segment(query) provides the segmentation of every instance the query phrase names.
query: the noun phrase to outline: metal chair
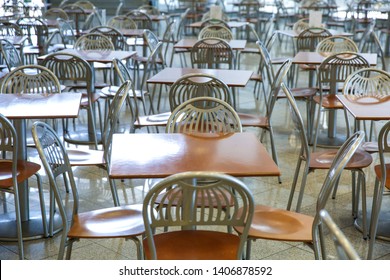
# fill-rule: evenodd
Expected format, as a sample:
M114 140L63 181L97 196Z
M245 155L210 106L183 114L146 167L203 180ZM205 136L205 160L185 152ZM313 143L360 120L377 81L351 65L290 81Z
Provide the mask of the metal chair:
M316 48L316 52L319 53L324 56L329 56L337 53L350 51L348 52L358 52L359 50L357 44L352 40L346 37L342 36L332 36L324 39L320 42L318 44Z
M116 50L123 50L125 46L125 39L123 35L117 28L110 26L95 26L97 27L93 27L90 31L92 33L99 33L104 35L109 38L114 46L115 51Z
M198 35L198 40L200 40L206 38L220 38L228 41L233 39L233 34L231 30L223 26L215 25L209 25L203 28L202 28Z
M203 19L200 28L202 29L206 27L211 25L214 26L222 26L230 30L231 29L226 21L222 19L218 19L211 18L204 20Z
M302 242L313 247L316 260L321 258L326 259L326 254L325 247L320 243L322 231L320 229L321 225L320 220L319 211L325 208L328 199L339 180L342 172L360 145L364 138L364 132L357 132L347 139L335 156L330 164L328 173L318 196L317 203L316 212L314 217L295 212L263 205L256 205L251 227L249 231L247 244L246 259L250 259L251 245L252 241L258 239L266 239L278 241L298 242ZM293 122L299 122L302 129L304 129L303 122L299 114L299 111L292 96L284 84L282 88L285 92L290 105L292 109ZM240 228L235 228L238 233L241 233Z
M184 33L185 27L187 20L187 16L190 12L192 10L188 7L184 12L180 14L180 18L178 22L176 32L174 35L174 42L176 43L181 39L182 39ZM180 58L180 62L182 67L187 66L187 63L185 55L190 53L191 52L187 49L183 49L173 48L171 58L169 65L171 67L172 67L175 54L179 54Z
M344 109L342 105L337 99L336 95L339 91L338 86L340 83L344 83L348 76L359 69L371 67L369 63L362 55L352 52L341 52L328 57L322 62L318 68L317 75L319 91L319 95L314 96L313 100L318 106L317 114L315 118L313 142L313 151L316 150L320 129L320 122L321 112L328 110L334 115L336 110ZM332 114L330 115L329 120L330 125L329 130L330 137L336 137L332 134L335 128L331 126L334 125ZM349 130L347 130L347 138L349 135Z
M23 237L22 228L21 209L19 195L18 184L28 179L33 176L36 176L39 195L44 237L48 237L47 228L45 206L43 192L43 188L41 182L41 178L38 172L39 172L41 165L29 161L18 159L18 138L15 129L10 121L0 113L0 145L2 154L7 156L0 160L1 177L0 182L0 192L5 193L13 194L14 198L15 215L16 223L15 222L17 236L19 259L24 259Z
M9 22L1 22L0 25L0 32L1 36L23 36L23 32L21 28L15 23Z
M142 251L140 242L138 237L144 235L144 227L142 217L142 213L140 205L131 205L102 209L81 213L79 213L79 201L78 192L69 160L67 152L55 131L44 123L38 122L33 125L32 131L39 155L49 179L50 186L50 190L54 195L57 208L62 220L62 234L58 256L58 259L62 260L67 246L66 259L70 259L74 241L81 239L123 238L133 240L137 247L137 255L138 259L142 259ZM68 179L71 190L73 205L72 211L70 216L66 212L58 182L58 176L64 176Z
M125 15L133 20L137 25L137 29L147 29L151 30L152 28L152 21L149 15L139 10L132 10L128 12Z
M64 133L64 140L72 144L93 145L96 150L99 142L100 144L100 134L96 129L96 119L95 114L97 105L100 119L100 131L102 131L102 121L99 101L100 95L95 92L95 73L89 63L76 55L68 54L58 54L54 53L48 55L42 62L42 64L54 72L58 79L70 90L79 89L83 90L83 97L81 103L81 108L87 110L88 118L88 131L78 130L73 133L71 133L66 126Z
M14 45L7 40L5 39L0 39L0 49L2 57L7 67L8 72L9 72L15 68L22 66L23 64L22 58L20 56L20 52L16 49Z
M108 20L107 25L118 29L137 29L137 25L131 18L124 15L120 15L112 17Z
M242 259L242 255L253 213L253 198L251 193L243 183L235 178L228 175L211 172L187 172L170 176L157 183L147 194L144 200L143 214L146 234L143 244L146 259L171 259L216 259ZM242 228L242 234L238 235L221 231L219 226L236 226ZM159 233L156 229L169 228L167 232ZM210 204L216 205L210 208ZM181 225L182 229L176 229ZM205 225L208 229L202 229ZM240 205L242 210L238 211Z
M329 213L324 209L320 211L321 223L325 225L329 230L333 240L337 253L338 259L345 260L360 260L360 257L348 239L333 220Z
M43 18L48 19L56 20L59 18L63 19L64 20L69 20L68 14L61 8L57 7L53 8L51 8L46 11L43 15Z

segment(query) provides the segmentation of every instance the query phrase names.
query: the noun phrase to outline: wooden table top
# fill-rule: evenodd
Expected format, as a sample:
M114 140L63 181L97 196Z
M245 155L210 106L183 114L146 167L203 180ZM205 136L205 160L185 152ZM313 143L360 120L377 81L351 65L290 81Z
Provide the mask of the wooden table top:
M188 171L210 171L221 172L240 177L248 176L279 176L281 172L255 134L251 133L237 133L220 136L213 134L192 135L177 133L170 134L162 133L156 134L146 133L144 134L114 134L113 138L110 168L110 177L114 179L139 178L163 178L178 173Z
M301 51L303 52L298 52L295 56L292 61L293 64L307 64L320 65L326 57L316 52L305 52ZM377 54L375 53L358 53L361 55L369 62L371 66L373 66L377 64Z
M121 32L124 37L142 37L144 29L116 29ZM89 29L81 31L81 34L86 34L90 33L92 29Z
M248 22L242 21L228 21L227 23L230 28L240 28L245 26L248 25ZM203 21L198 21L187 25L188 27L195 28L201 28L202 22Z
M279 34L284 35L290 37L296 38L298 37L300 33L295 31L296 30L288 29L286 30L277 30L276 32ZM333 36L339 36L352 37L353 35L353 33L347 32L342 31L333 29L328 29L328 30L332 35Z
M76 55L82 58L88 62L93 62L110 63L115 58L122 60L127 59L136 54L136 51L131 51L111 50L113 51L107 50L82 50L70 49L66 49L55 53L58 54L71 54ZM42 60L48 55L46 55L38 57L38 60Z
M41 119L64 118L74 118L78 116L79 112L81 97L81 93L59 93L57 94L42 95L40 94L0 94L0 113L11 119Z
M343 105L351 114L355 119L360 120L390 120L390 96L384 97L380 97L376 98L375 96L369 97L368 96L359 98L355 96L343 95L337 95L337 97Z
M182 39L174 45L174 48L189 49L191 49L198 40L197 38L184 38L186 39ZM233 50L241 50L245 49L246 44L246 40L232 40L228 41L229 44Z
M156 84L164 84L171 85L184 75L194 73L204 73L212 75L226 83L230 87L245 87L254 71L246 70L212 69L183 68L169 68L165 68L149 79L148 78L147 83Z

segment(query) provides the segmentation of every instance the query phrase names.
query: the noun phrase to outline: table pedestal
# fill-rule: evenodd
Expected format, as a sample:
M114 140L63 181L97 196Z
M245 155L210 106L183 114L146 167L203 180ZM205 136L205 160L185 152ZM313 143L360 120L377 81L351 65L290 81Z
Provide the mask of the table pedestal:
M344 135L338 135L337 133L336 120L336 114L337 114L336 110L331 110L327 112L329 117L327 133L325 134L319 134L317 138L317 146L324 147L340 147L346 140L346 136Z

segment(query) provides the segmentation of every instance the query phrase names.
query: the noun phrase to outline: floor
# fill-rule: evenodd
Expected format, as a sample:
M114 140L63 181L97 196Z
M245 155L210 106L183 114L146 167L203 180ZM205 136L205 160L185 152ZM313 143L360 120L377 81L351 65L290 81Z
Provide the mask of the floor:
M293 128L288 107L285 100L278 100L272 118L282 177L282 184L278 183L277 178L243 178L244 183L252 190L256 203L282 208L286 207L300 146L299 138ZM74 173L80 196L80 211L84 211L114 206L105 171L96 167L74 168ZM351 215L351 176L349 172L343 172L336 199L329 200L327 208L333 218L350 240L361 257L365 258L368 246L368 242L362 238L362 234L354 226L354 221ZM131 241L117 240L84 240L75 243L71 259L96 260L117 260L136 259L135 245ZM252 259L279 260L314 260L314 254L308 246L298 243L257 240L252 247ZM33 260L57 259L61 232L50 238L24 241L26 259ZM147 190L144 186L144 180L127 180L117 182L118 190L121 204L130 204L141 203ZM327 172L317 171L309 175L303 203L302 212L309 215L314 215L316 206L316 197ZM264 104L262 96L257 100L253 94L253 84L249 83L247 87L239 90L237 111L264 114ZM0 241L0 260L7 260L18 259L17 248L17 243L13 242ZM378 240L375 250L375 259L390 259L390 243ZM6 194L6 199L0 199L0 218L0 227L5 205L12 216L13 197ZM31 181L30 204L30 210L38 210L38 196L35 182ZM372 195L374 178L373 165L366 169L368 192L367 196L370 202ZM241 64L247 68L255 70L257 58L249 55L242 59ZM289 56L291 47L286 39L280 47L276 48L276 55ZM121 126L126 134L129 124L129 111L122 111ZM39 161L35 149L29 149L30 160ZM343 115L339 114L340 133L345 132ZM48 182L44 179L46 201L48 201ZM335 258L335 250L330 247L329 258ZM266 147L270 148L268 134L263 142ZM300 79L302 85L308 81L303 73ZM298 103L304 117L305 108L303 103ZM244 130L260 135L260 131L251 129ZM162 111L167 108L168 104L164 99ZM374 154L374 162L378 163L378 158ZM143 129L135 133L147 133ZM179 60L175 60L175 65L179 65ZM332 245L329 239L328 248ZM41 175L45 178L43 169Z

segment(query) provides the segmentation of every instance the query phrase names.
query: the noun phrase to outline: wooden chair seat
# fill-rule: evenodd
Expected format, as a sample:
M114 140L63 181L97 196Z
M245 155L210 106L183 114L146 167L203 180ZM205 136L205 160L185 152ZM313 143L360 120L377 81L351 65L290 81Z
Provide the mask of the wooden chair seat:
M269 122L268 118L264 116L260 116L252 114L238 113L242 126L243 127L253 127L268 128L269 126Z
M312 243L312 229L314 218L300 213L270 207L262 205L255 206L255 210L251 226L249 230L248 238L258 238L272 240L277 240ZM241 228L237 227L236 229L239 234L241 232Z
M124 206L101 209L78 214L73 217L73 223L68 233L68 238L122 238L138 236L144 234L144 226L142 218L142 205L127 205Z
M31 177L39 171L41 167L40 165L32 162L22 160L18 160L17 167L17 182L20 183ZM0 163L0 188L9 188L13 186L12 175L12 161L10 160L1 160Z
M334 149L321 152L316 152L311 154L311 158L309 168L318 169L329 169L336 154L338 150L332 150ZM358 149L355 153L344 169L349 169L364 168L369 166L372 162L372 156L367 152L362 149Z
M378 163L378 165L375 165L374 169L376 176L379 179L377 180L381 180L382 176L381 167ZM385 187L388 189L390 189L390 176L387 176L386 178ZM385 165L386 169L386 174L389 174L390 170L390 164L387 164Z
M316 88L309 87L305 88L295 88L291 89L291 91L295 99L305 99L313 97L317 92L319 90ZM286 96L283 91L280 91L278 94L278 98L286 98Z
M324 95L322 99L322 107L324 107L326 109L343 109L343 105L341 103L334 94L330 94L328 95ZM320 101L320 96L314 96L313 98L314 102L318 103L319 105Z
M257 73L254 72L254 74L253 72L250 78L250 80L259 82L263 82L263 79L261 74Z
M378 142L364 142L361 147L362 147L362 149L369 153L374 153L379 152Z
M240 51L240 53L242 53L249 54L247 53L254 54L260 54L260 52L259 48L246 48Z
M234 260L237 256L237 250L240 240L238 236L222 232L198 230L185 230L181 231L173 231L154 235L155 244L158 260L206 260ZM149 247L145 239L143 243L145 254L145 258L150 260Z
M83 92L82 96L81 103L80 101L81 106L88 106L88 98L86 93L84 94ZM94 102L98 101L98 100L101 96L100 94L96 93L94 93L92 97L92 102Z

